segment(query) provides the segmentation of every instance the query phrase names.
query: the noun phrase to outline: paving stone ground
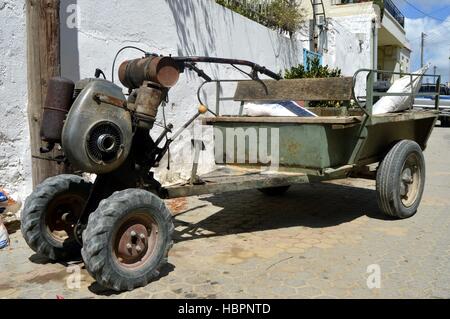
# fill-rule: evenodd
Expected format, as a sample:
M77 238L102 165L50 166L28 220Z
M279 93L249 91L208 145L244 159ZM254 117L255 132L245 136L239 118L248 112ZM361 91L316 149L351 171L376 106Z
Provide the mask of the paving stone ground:
M383 217L377 206L374 182L363 180L345 180L332 183L294 186L285 196L274 198L265 196L256 191L251 191L177 199L167 202L177 215L175 244L170 253L169 264L164 268L161 278L145 287L120 294L100 288L85 270L81 269L81 288L75 288L70 285L73 266L53 263L33 253L26 245L19 230L11 235L12 245L9 249L0 251L0 298L54 298L58 295L68 298L324 298L450 298L450 129L436 127L426 152L427 174L426 190L418 214L407 220L394 220ZM381 288L369 289L367 285L369 265L378 265L381 276Z

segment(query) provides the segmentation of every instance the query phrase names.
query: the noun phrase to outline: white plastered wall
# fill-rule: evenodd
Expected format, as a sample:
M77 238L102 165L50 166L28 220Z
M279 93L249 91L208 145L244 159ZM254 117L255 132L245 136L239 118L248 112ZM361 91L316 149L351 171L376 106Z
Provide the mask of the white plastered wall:
M61 36L62 58L62 75L74 80L93 76L95 68L102 68L110 79L112 62L117 50L126 45L134 45L150 52L166 55L203 55L251 60L276 72L302 62L302 43L294 41L223 7L210 0L183 0L119 1L101 0L97 1L83 0L62 0L61 11L64 23ZM177 86L170 91L170 101L166 108L166 120L178 128L197 112L198 102L196 96L197 88L201 82L195 74L187 71L181 78ZM193 130L191 126L172 147L170 153L171 170L167 172L167 156L157 171L161 180L169 182L188 177L192 163L191 134ZM209 129L195 136L204 140L207 150L201 154L200 173L214 169L212 138L212 130ZM215 78L243 78L241 74L231 67L199 65L208 74ZM118 59L119 63L127 59L141 57L141 53L133 51L125 51ZM214 91L211 86L204 95L211 109L215 109ZM237 113L237 106L224 103L221 108L223 113ZM222 87L223 95L233 95L233 86ZM155 128L152 133L155 137L160 129ZM162 121L162 113L160 109L158 121Z
M23 200L26 195L31 191L31 157L29 147L29 135L27 117L27 76L26 53L26 28L24 0L0 0L0 118L0 186L6 190L15 198L19 197Z

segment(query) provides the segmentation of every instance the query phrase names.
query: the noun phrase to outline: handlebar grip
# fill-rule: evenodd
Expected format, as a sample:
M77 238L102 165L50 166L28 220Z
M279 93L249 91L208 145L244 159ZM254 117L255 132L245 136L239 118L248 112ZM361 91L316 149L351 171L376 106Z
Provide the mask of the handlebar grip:
M276 80L280 80L283 78L280 75L273 72L269 70L264 67L260 67L259 70L259 72L268 76Z

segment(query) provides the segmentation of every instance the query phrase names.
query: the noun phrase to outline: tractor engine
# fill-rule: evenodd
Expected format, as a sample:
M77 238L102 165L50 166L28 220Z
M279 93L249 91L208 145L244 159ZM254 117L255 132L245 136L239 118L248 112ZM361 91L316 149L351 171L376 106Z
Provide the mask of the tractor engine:
M81 80L75 84L69 80L57 77L50 80L41 129L41 136L43 140L49 143L48 152L56 142L61 144L66 158L75 169L96 174L105 174L117 170L126 160L129 156L134 135L137 130L151 130L155 121L159 106L166 98L170 87L174 86L178 82L180 71L178 65L171 57L150 56L144 58L123 62L119 69L119 78L121 82L128 90L128 99L120 87L109 81L97 78Z
M50 177L41 183L26 200L21 216L21 231L26 242L31 249L53 261L73 261L82 259L86 269L94 278L100 286L117 291L129 290L145 285L158 277L173 244L173 216L162 199L175 197L168 187L163 186L157 179L152 169L160 166L166 154L170 170L170 145L197 119L208 112L215 115L202 100L202 87L206 84L215 82L220 85L221 79L212 80L196 63L226 64L233 67L248 76L268 92L267 85L258 78L259 73L280 80L280 76L250 61L210 57L166 57L150 53L133 46L125 46L118 51L112 64L112 80L108 81L102 70L96 69L94 77L75 82L60 77L49 79L41 127L41 139L48 144L41 148L41 153L54 156L34 157L70 165L71 174L61 174ZM178 82L180 75L186 70L194 72L204 80L197 92L199 108L182 126L175 130L172 124L166 122L165 115L162 124L155 123L160 106L168 101L168 91ZM195 150L190 182L178 187L180 194L210 191L209 185L200 180L197 175L198 161L203 144L193 139ZM118 67L120 86L114 83L114 71L118 55L125 49L133 49L145 54L143 58L126 61ZM155 139L150 135L150 130L157 125L163 129ZM79 173L96 173L95 182L89 181ZM57 144L63 153L49 154ZM250 74L236 66L245 66L251 68ZM217 187L225 191L230 189L226 182L223 188Z
M126 159L130 151L133 133L131 113L126 109L126 99L119 87L107 81L98 79L91 79L76 83L81 91L70 110L63 128L61 141L66 157L75 168L87 172L101 174L110 172L118 168Z

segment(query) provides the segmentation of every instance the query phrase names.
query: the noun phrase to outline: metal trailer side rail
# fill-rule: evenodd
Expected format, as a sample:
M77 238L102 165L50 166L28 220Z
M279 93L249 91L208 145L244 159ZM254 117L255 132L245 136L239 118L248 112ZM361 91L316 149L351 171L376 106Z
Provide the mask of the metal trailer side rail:
M387 96L398 97L411 97L411 105L409 109L413 110L414 98L418 96L428 96L431 94L415 93L413 91L413 83L415 78L420 77L431 77L436 78L436 92L432 95L436 97L434 110L438 110L439 108L440 87L441 77L440 75L431 75L425 74L421 75L410 73L406 73L391 71L368 69L358 69L353 76L353 97L357 105L364 113L364 118L360 126L357 143L349 161L349 165L355 165L359 159L359 155L365 144L367 137L367 125L372 124L373 114L374 97L383 97ZM374 87L374 80L376 75L380 74L384 74L406 76L410 76L410 81L411 93L397 93L375 92ZM368 74L366 78L366 102L362 103L360 100L361 96L357 96L355 91L358 75L367 72Z

